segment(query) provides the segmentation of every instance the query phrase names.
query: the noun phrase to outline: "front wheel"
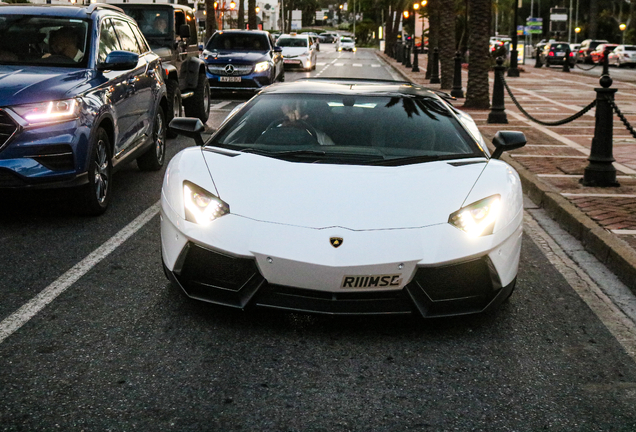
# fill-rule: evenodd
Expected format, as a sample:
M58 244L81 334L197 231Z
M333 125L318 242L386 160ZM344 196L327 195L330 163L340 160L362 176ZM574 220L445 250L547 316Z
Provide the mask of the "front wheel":
M163 110L159 105L155 117L153 132L153 145L143 154L137 158L138 167L143 171L156 171L162 168L165 159L166 131L166 125Z
M82 213L91 216L95 216L103 214L106 210L110 201L112 177L112 166L110 144L109 138L105 130L99 127L91 144L91 154L88 169L88 184L82 187L80 193Z
M184 100L185 116L199 118L204 123L206 123L208 119L210 111L210 86L205 73L200 73L198 79L197 86L194 92L194 95L189 98Z

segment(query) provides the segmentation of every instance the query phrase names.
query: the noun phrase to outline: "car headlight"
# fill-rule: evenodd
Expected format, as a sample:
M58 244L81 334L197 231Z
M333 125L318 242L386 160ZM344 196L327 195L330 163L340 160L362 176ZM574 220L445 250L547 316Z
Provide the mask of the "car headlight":
M487 198L480 200L453 213L449 217L448 222L473 237L492 234L494 228L494 224L498 215L500 206L500 195L494 195Z
M264 61L262 62L256 63L254 70L256 72L262 72L267 71L270 67L270 65L268 61Z
M28 122L33 124L57 121L64 121L79 117L79 103L75 98L64 100L43 102L39 103L20 105L11 107L16 113Z
M230 212L229 205L213 194L194 184L186 181L183 185L184 203L186 220L202 225L206 225Z

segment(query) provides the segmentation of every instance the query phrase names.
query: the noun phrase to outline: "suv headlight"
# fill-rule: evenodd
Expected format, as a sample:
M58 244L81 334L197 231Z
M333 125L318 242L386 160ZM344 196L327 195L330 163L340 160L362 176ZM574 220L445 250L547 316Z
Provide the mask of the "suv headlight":
M185 212L186 220L205 226L230 212L229 205L213 194L198 186L186 180L183 184L183 189Z
M473 237L492 234L499 211L500 205L500 195L494 195L487 198L480 200L453 213L449 217L448 222Z
M256 63L254 70L256 72L262 72L267 71L270 67L270 65L268 61L264 61L262 62Z
M75 98L64 100L43 102L39 103L20 105L11 107L11 109L24 119L30 124L34 124L68 120L79 117L79 103Z

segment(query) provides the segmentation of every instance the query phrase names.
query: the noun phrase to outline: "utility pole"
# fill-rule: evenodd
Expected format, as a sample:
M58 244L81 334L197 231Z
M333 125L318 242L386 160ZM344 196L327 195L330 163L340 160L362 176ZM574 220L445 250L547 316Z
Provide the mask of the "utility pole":
M573 9L572 4L572 0L570 0L569 16L568 23L568 43L571 43L571 39L572 25L571 20L572 22L572 11Z

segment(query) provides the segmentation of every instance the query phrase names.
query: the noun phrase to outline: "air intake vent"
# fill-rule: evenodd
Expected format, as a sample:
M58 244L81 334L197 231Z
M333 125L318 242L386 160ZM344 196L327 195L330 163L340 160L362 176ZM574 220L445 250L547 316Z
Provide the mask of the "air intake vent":
M16 132L18 128L16 124L6 112L0 109L0 150L2 150L10 140Z

